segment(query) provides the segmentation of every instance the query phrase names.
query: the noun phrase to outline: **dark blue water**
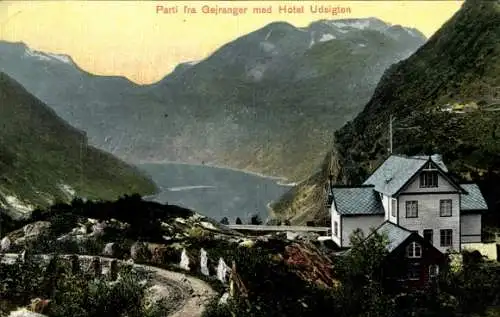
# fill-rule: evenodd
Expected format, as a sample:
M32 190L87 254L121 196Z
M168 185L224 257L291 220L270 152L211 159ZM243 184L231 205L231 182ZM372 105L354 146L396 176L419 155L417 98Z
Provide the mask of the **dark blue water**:
M170 164L142 164L138 166L149 174L160 188L160 192L150 199L163 203L175 204L192 209L206 216L219 220L223 217L228 217L232 224L237 216L245 222L254 214L258 213L264 221L268 216L267 204L277 199L291 187L278 185L277 180L234 170L207 166L169 163Z

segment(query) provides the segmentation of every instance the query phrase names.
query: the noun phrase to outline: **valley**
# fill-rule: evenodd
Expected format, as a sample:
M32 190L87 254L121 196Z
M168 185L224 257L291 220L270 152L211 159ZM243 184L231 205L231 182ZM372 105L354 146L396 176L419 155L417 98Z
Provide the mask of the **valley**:
M79 67L71 57L33 50L23 43L0 42L0 69L19 82L30 92L55 110L58 115L75 127L86 132L90 144L113 154L130 163L162 161L178 161L194 164L202 162L287 178L291 181L301 181L318 167L327 148L331 147L333 132L355 116L369 99L382 73L391 64L407 57L426 41L425 37L418 30L389 24L375 18L366 19L320 20L300 29L286 22L273 22L225 44L201 61L180 64L160 81L150 85L137 85L122 77L92 75Z

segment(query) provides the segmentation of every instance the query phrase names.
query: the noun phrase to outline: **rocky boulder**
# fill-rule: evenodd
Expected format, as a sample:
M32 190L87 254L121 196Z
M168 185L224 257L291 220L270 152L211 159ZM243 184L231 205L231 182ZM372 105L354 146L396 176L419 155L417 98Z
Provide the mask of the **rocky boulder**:
M45 317L47 316L39 313L33 312L32 312L24 308L15 311L9 312L11 313L7 316L10 317Z
M35 238L50 231L51 223L47 221L39 221L32 223L28 224L23 227L24 237L27 238Z
M102 252L103 255L105 256L112 257L116 257L117 255L118 247L117 249L116 243L112 242L110 243L106 243Z
M0 252L8 252L10 248L11 244L11 240L6 236L0 242Z
M145 243L141 242L135 242L131 247L130 252L131 258L132 258L134 262L140 263L142 262L143 263L148 261L151 259L152 255L148 247Z

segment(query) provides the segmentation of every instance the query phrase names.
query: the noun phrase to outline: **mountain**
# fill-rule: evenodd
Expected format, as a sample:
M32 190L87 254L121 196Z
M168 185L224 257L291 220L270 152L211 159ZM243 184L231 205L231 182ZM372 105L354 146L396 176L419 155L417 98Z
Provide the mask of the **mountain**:
M294 188L273 206L276 217L293 218L293 222L303 222L312 218L325 219L326 214L321 206L323 199L323 187L330 173L336 183L353 184L362 182L388 155L388 129L390 115L395 117L394 152L408 155L441 153L450 170L458 172L453 176L459 179L478 182L492 211L499 211L500 179L500 6L498 1L485 1L467 0L456 14L448 21L420 48L409 58L390 67L383 75L372 97L358 116L335 133L334 147L324 160L321 171L311 176L303 184Z
M321 149L330 146L333 132L357 114L368 100L384 70L393 63L407 57L425 42L425 37L415 29L392 26L374 18L365 19L323 20L315 22L304 28L297 28L285 22L275 22L226 44L202 61L181 64L170 74L154 85L138 86L122 78L91 75L81 70L68 58L33 51L22 44L4 43L0 45L0 68L18 80L30 91L55 109L65 119L75 126L88 132L90 142L131 162L160 161L177 161L226 165L299 180L311 171L311 163L318 164L325 152Z
M30 94L17 82L4 73L0 73L0 209L15 217L30 211L36 207L44 207L56 201L69 201L76 195L90 199L114 199L125 194L150 194L156 191L155 185L139 171L109 154L88 145L85 134L66 123L52 109Z

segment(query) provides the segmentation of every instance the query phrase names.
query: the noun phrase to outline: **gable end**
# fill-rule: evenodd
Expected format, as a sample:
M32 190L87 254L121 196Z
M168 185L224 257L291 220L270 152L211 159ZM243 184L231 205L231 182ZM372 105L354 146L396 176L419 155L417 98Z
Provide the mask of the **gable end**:
M457 190L457 193L467 193L458 183L451 179L439 165L432 161L432 159L428 159L426 163L422 165L422 166L413 176L409 178L406 182L394 195L394 198L398 196L412 183L419 177L420 173L424 171L428 166L432 166L434 171L435 169L439 174L441 176L450 184Z

